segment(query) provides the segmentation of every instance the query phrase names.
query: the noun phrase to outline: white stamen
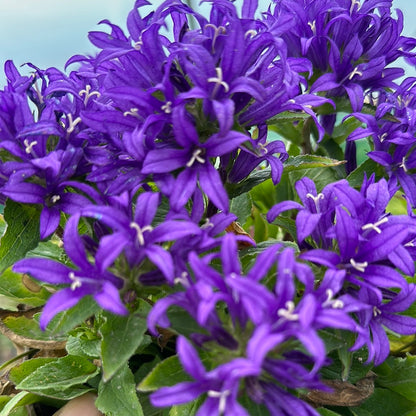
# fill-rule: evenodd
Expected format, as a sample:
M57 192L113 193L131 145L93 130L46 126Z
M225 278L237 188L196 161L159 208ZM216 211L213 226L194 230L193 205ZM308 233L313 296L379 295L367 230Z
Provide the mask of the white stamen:
M351 80L352 80L352 78L356 75L361 76L364 74L361 71L360 72L356 66L353 71L349 74L348 79Z
M331 307L334 309L342 309L344 306L344 302L338 299L333 299L334 294L333 293L332 289L327 289L326 291L327 297L326 301L321 305L324 307Z
M201 225L201 229L206 229L214 227L214 225L210 220L209 218L206 218L205 223Z
M51 202L54 204L61 199L60 195L53 195L51 198Z
M379 139L381 143L385 140L388 135L388 133L386 132L382 134Z
M67 133L72 133L74 130L76 125L82 121L80 117L76 117L74 121L72 115L73 114L67 114L68 124Z
M402 159L402 163L398 166L401 167L407 174L408 170L405 164L406 158L407 157L403 157Z
M81 287L82 285L81 279L75 276L74 272L69 272L68 276L69 278L73 283L71 283L71 287L70 285L71 290L75 290L77 288Z
M259 143L258 146L260 149L262 153L262 156L264 156L268 153L267 144Z
M207 396L213 398L219 398L218 414L220 416L224 415L224 413L226 409L226 405L227 397L231 394L231 390L226 390L221 392L212 390L207 391Z
M224 80L223 82L223 77L222 68L217 66L216 71L217 76L208 78L207 82L211 82L215 83L215 86L212 95L215 96L220 86L224 86L223 87L226 93L230 90L229 86Z
M171 101L167 101L161 108L166 114L170 114L172 112L172 108L171 107L172 103Z
M190 160L186 163L187 168L188 167L190 167L195 163L193 162L197 161L202 164L205 163L205 159L199 156L203 151L202 149L196 149L193 153Z
M388 222L388 218L386 217L383 218L375 223L369 223L362 226L361 229L364 231L370 229L374 230L375 231L379 234L382 232L380 228L378 226L387 222Z
M133 48L138 51L140 51L142 46L143 46L143 42L141 36L140 36L138 41L133 44Z
M350 13L351 16L354 9L355 5L359 6L357 7L357 11L359 11L361 7L360 1L358 0L352 0L351 2Z
M310 27L314 35L316 35L316 22L314 19L312 22L308 22L308 24Z
M325 198L324 195L325 194L320 193L315 196L313 194L309 193L307 193L306 196L307 198L311 198L313 201L315 205L317 213L320 213L319 200L323 200Z
M361 262L363 263L356 262L352 257L350 260L350 264L357 270L361 272L364 272L366 267L368 266L368 262Z
M180 284L186 287L189 287L188 274L186 271L183 271L181 274L181 276L175 278L173 282L175 283L173 284Z
M375 317L379 315L381 315L381 310L375 306L373 308L373 316Z
M278 316L286 319L290 321L296 321L299 319L299 315L293 313L294 309L295 309L295 305L293 301L287 301L285 304L286 309L282 308L277 311Z
M101 95L98 91L92 91L91 93L91 87L90 85L86 85L85 89L79 91L79 96L81 96L85 95L84 101L84 105L86 106L90 97L95 96L93 95L97 96L98 99Z
M128 111L125 111L123 114L123 116L132 115L130 116L138 117L138 108L132 108Z
M35 140L29 143L28 139L24 139L23 143L25 147L25 153L27 154L31 154L32 152L32 148L39 143Z
M135 229L137 234L137 238L139 245L143 246L145 243L144 237L143 233L146 231L152 231L153 229L153 227L149 225L143 226L145 227L140 227L139 224L135 223L136 222L131 222L130 225L131 228Z
M213 28L214 30L214 35L212 41L212 46L211 48L213 54L215 51L215 45L217 37L221 34L225 34L226 33L226 29L224 26L220 26L218 27L213 24L210 23L206 25L205 28Z
M250 38L255 36L257 35L257 31L253 29L250 29L246 31L244 37L246 39L250 37Z

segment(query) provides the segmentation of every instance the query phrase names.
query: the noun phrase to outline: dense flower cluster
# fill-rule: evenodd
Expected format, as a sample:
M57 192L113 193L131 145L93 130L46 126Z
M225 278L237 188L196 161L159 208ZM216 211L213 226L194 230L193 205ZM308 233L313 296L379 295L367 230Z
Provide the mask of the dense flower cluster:
M390 352L385 327L399 334L416 333L416 319L404 314L416 298L416 286L406 278L414 275L416 219L411 210L416 204L414 165L415 121L414 78L397 85L402 70L390 66L398 57L414 58L415 40L401 36L403 17L399 11L397 20L390 15L391 0L348 1L279 0L259 17L256 0L244 0L240 14L231 0L212 1L209 19L178 0L168 0L144 17L139 11L148 1L137 0L127 19L128 34L106 20L110 33L90 32L89 39L99 50L96 56L73 56L67 64L80 66L68 75L54 68L42 70L34 66L31 76L22 76L10 60L5 66L8 84L0 93L1 199L40 206L40 239L63 232L63 245L68 258L66 263L46 258L25 258L16 263L13 270L60 287L45 305L40 323L44 329L56 314L75 305L84 296L91 295L102 308L117 314L128 314L138 297L155 303L147 319L151 335L171 326L168 313L173 306L187 312L200 330L178 336L175 348L183 368L194 380L162 388L152 394L151 404L162 407L185 403L206 395L197 415L249 415L240 400L243 395L275 415L318 415L317 411L293 393L299 389L327 389L318 372L330 362L320 330L343 330L355 335L354 351L366 346L369 362L382 363ZM362 124L349 135L345 157L354 167L356 139L371 138L373 148L368 157L385 167L387 179L365 176L359 191L343 179L328 184L318 193L314 182L306 176L295 184L299 200L282 201L270 209L266 218L271 223L285 211L296 210L296 242L277 241L244 251L240 248L256 245L248 233L231 232L237 219L231 201L250 187L255 174L266 171L276 186L281 180L290 154L282 140L268 140L268 123L292 113L294 130L308 117L309 133L317 146L331 136L340 113ZM387 206L401 186L409 202L409 214L391 215ZM372 113L359 112L369 103L378 108ZM201 360L202 355L211 363L208 371Z

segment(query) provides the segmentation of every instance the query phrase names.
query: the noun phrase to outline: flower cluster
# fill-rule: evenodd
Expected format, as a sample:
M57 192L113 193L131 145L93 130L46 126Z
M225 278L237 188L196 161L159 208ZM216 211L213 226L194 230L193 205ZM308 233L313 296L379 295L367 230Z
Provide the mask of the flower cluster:
M414 59L415 40L401 36L403 17L399 11L397 20L390 15L391 0L346 1L279 0L258 18L256 0L243 0L241 14L230 0L212 1L209 19L178 0L168 0L144 17L140 11L147 1L137 0L127 19L128 34L105 19L109 32L90 32L89 39L98 49L96 56L73 56L66 66L79 65L68 75L54 68L42 70L32 65L33 74L23 77L11 61L6 62L7 85L0 93L0 199L39 207L39 240L61 236L65 258L21 258L12 268L57 289L45 304L39 323L44 330L57 313L70 309L86 296L92 296L101 308L118 315L133 314L140 299L152 305L146 321L155 346L163 329L176 336L175 352L184 370L193 380L159 388L149 398L154 407L174 406L203 398L197 415L248 415L246 400L274 415L318 415L317 411L298 396L307 389L329 390L321 378L321 370L332 363L322 333L349 332L355 340L345 347L367 352L367 363L380 364L389 356L389 341L385 328L403 335L416 333L416 318L406 311L416 300L416 287L409 279L415 275L416 191L413 170L416 125L414 115L414 79L395 84L403 70L389 66L399 57ZM262 205L252 191L255 186L291 184L290 173L303 172L295 184L298 200L277 196L264 212L269 223L275 222L282 228L260 239L255 227L273 230L259 212ZM364 174L356 168L355 141L364 137L372 142L368 157L385 168L385 177ZM388 204L401 188L407 196L408 212L390 213ZM314 167L332 175L320 190L306 175ZM172 308L194 323L188 332L170 319ZM331 137L353 120L356 124L342 136L344 150ZM280 122L288 136L270 139L269 131ZM350 179L333 158L345 155ZM317 160L299 154L307 149L318 154ZM282 212L297 210L296 219L281 216Z

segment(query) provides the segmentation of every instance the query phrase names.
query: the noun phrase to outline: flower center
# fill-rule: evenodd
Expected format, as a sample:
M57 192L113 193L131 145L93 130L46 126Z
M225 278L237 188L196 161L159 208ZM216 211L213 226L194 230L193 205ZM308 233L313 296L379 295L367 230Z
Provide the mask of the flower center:
M130 225L130 227L136 230L136 234L137 240L140 246L144 246L145 244L144 236L144 232L153 230L153 227L149 225L143 226L145 227L140 227L139 224L135 223L136 222L131 222Z
M357 11L359 11L361 7L361 5L359 0L352 0L351 3L350 12L350 16L354 10L354 9L357 4Z
M194 150L190 159L186 164L187 167L192 167L195 161L196 161L202 164L205 163L205 159L200 156L202 153L203 155L203 149L197 148L199 149Z
M363 74L362 72L358 70L358 67L355 67L353 71L349 74L348 79L351 80L352 80L352 79L355 75L362 76Z
M166 114L170 114L172 111L172 107L171 109L172 103L171 101L167 101L161 108Z
M76 117L74 121L72 116L73 115L69 113L67 116L68 122L67 133L72 133L74 130L77 124L78 124L82 121L80 117Z
M25 139L23 142L23 143L25 147L25 153L27 154L31 154L35 157L36 157L35 153L33 151L33 147L39 143L35 140L31 142L28 141L28 139Z
M293 301L287 301L285 304L285 308L282 308L277 311L278 316L290 321L296 321L299 319L299 315L294 313L295 305Z
M385 217L375 223L369 223L362 226L361 228L363 231L371 229L375 231L379 234L383 231L378 227L378 226L387 222L388 222L388 219L389 218Z
M364 262L360 263L361 262L356 262L352 257L350 260L350 264L357 270L361 272L364 272L366 267L368 266L368 262Z
M226 33L226 29L224 26L220 26L218 27L213 24L210 23L206 25L205 28L210 28L214 29L214 35L212 41L212 53L215 53L215 45L217 37L221 34L225 34Z
M316 211L318 213L320 213L319 200L323 200L324 198L324 194L320 193L319 194L315 196L310 193L306 194L306 196L307 198L311 198L313 201L315 205Z
M210 390L207 392L207 396L213 398L217 398L219 399L218 412L219 416L225 415L224 414L226 409L226 405L227 397L231 394L231 390L220 391Z
M336 309L342 309L344 306L344 302L338 299L333 299L334 294L333 293L332 289L327 289L326 292L327 297L326 301L322 304L322 307L330 307Z
M98 99L101 95L98 91L92 91L91 93L91 87L90 85L86 85L85 89L84 89L78 92L81 97L84 95L85 95L84 100L84 105L86 106L90 97L95 96L97 96Z
M212 97L214 97L218 91L219 87L222 85L226 93L230 90L229 86L223 79L222 67L218 67L217 66L216 71L217 76L215 77L209 77L207 81L211 83L215 83L215 85L212 93Z
M71 290L75 290L75 289L80 287L82 286L82 282L81 279L76 276L74 272L70 272L68 275L69 279L72 281L71 286L70 285Z
M127 116L130 115L135 117L139 117L138 112L139 111L138 108L132 108L129 110L124 112L123 115L123 116Z

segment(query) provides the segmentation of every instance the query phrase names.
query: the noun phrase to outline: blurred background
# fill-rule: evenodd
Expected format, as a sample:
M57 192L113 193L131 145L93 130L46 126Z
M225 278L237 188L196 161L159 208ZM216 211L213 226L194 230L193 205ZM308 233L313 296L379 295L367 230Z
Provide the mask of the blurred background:
M101 28L96 24L101 20L107 19L125 28L125 20L128 13L134 4L134 0L0 0L0 86L6 84L2 64L8 59L12 59L18 67L26 62L31 62L41 68L46 68L52 66L62 69L67 59L72 55L94 53L94 48L87 39L87 32L93 30L107 30L104 24ZM393 7L403 10L405 18L405 27L404 32L406 36L416 36L416 11L415 0L393 0ZM416 70L407 66L408 75L416 76ZM150 0L153 7L161 4L163 0ZM265 9L269 0L260 0ZM191 0L193 5L197 5L200 0Z

